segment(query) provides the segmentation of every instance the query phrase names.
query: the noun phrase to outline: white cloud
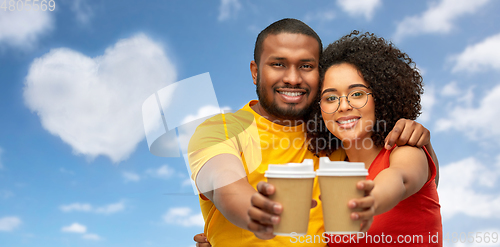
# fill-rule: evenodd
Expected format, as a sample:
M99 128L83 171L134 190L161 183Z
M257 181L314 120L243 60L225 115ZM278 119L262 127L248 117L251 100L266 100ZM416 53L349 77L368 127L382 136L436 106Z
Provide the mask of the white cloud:
M463 133L471 139L485 142L490 141L490 143L499 143L498 140L500 137L500 128L498 128L496 124L500 121L500 108L494 106L500 105L500 84L485 92L480 93L481 98L478 98L479 103L477 107L473 106L468 102L464 102L467 104L460 104L460 101L463 101L462 97L458 97L455 103L449 111L448 109L448 116L437 121L436 126L436 131L445 131L454 130ZM463 96L466 97L468 101L472 101L473 95Z
M337 4L342 8L342 10L346 12L351 16L355 17L362 16L367 20L371 20L373 16L376 9L382 5L382 4L381 0L337 0Z
M141 180L141 179L152 178L168 179L170 178L176 173L175 170L167 165L163 165L157 168L150 168L145 170L143 175L139 175L139 174L133 172L123 171L122 173L123 179L124 177L125 182L137 182Z
M122 175L126 183L127 182L136 182L140 181L141 178L140 175L137 174L133 172L129 172L126 171L122 172Z
M438 189L442 208L441 212L444 220L448 219L458 214L464 214L472 217L489 218L500 218L500 194L492 194L479 191L484 188L494 189L496 184L500 177L500 164L499 159L497 166L488 167L484 165L474 157L470 157L444 166L440 167L440 183Z
M52 134L60 137L63 141L71 146L75 154L82 154L92 159L99 155L106 155L114 162L119 162L127 158L135 149L137 145L144 137L144 132L141 114L141 107L144 100L159 89L175 81L176 75L175 69L166 55L161 45L153 41L142 33L127 39L121 40L112 47L108 48L102 56L91 58L71 49L63 48L54 49L32 62L25 82L24 95L26 105L39 116L43 127Z
M474 1L466 0L442 0L438 2L434 1L425 12L417 16L413 16L407 17L398 24L394 37L396 41L401 39L408 35L417 35L423 33L447 33L451 31L454 26L453 22L460 17L467 14L472 14L487 4L491 0L478 0Z
M121 202L114 203L99 207L93 207L91 204L87 203L74 203L67 205L63 205L59 207L61 211L66 212L91 212L101 214L111 214L119 212L124 210L125 208L125 204L123 201L119 201Z
M151 175L149 176L160 178L167 179L171 177L175 172L175 170L171 168L167 165L163 165L157 169L150 169L146 170L146 174Z
M184 124L189 123L196 120L205 119L214 115L219 114L223 112L229 111L232 109L229 107L224 107L220 108L212 105L207 105L198 109L198 111L197 115L189 115L184 118L181 123L181 125Z
M111 204L96 208L95 211L96 213L105 214L111 214L119 212L124 210L125 208L125 204L123 201Z
M93 11L91 7L87 4L86 0L73 0L71 6L71 10L75 13L75 17L78 22L82 24L87 24L93 16Z
M218 20L220 21L224 21L234 17L236 17L237 12L241 9L241 3L237 0L221 0L221 3L219 7L219 13Z
M66 212L71 212L75 211L84 212L88 212L92 211L92 207L91 204L85 203L72 203L74 204L64 205L63 205L59 207L61 211Z
M89 234L85 234L81 237L84 239L88 240L92 240L96 241L101 240L101 237L99 235L91 233L87 233Z
M78 233L86 233L87 229L87 227L78 223L74 223L68 226L62 227L61 231L63 232Z
M452 100L446 99L448 110L460 105L463 107L467 107L470 108L475 101L474 98L474 90L477 86L469 83L468 88L462 88L456 81L452 81L444 86L441 91L441 96L452 98Z
M13 216L8 216L6 217L0 218L0 231L4 231L9 232L14 230L19 227L22 223L21 219L17 217Z
M68 226L62 227L61 231L64 232L73 233L82 234L82 238L88 240L92 240L97 241L102 239L99 235L92 233L87 233L87 228L86 226L75 222L75 223L72 224Z
M185 187L183 186L191 186L192 184L192 180L189 178L188 178L184 180L181 185L181 186Z
M451 97L456 96L461 94L461 91L458 86L456 81L452 81L444 86L441 92L442 97L443 96L447 96Z
M454 72L466 71L467 72L476 72L485 70L490 69L496 70L500 70L500 49L497 48L500 46L500 33L493 36L487 38L481 42L467 47L462 53L451 57L451 60L455 62L455 64L452 70Z
M432 111L434 106L436 102L435 88L432 86L425 88L425 92L421 97L422 113L419 117L418 120L425 122L429 121L431 118Z
M308 23L313 21L317 21L324 22L331 21L336 18L336 16L335 11L331 10L322 10L315 12L308 12L304 18L304 22Z
M32 48L37 42L40 37L49 33L53 29L54 25L53 14L49 11L2 11L0 18L0 44L6 44L13 47L20 48Z
M204 220L202 215L201 212L197 214L192 212L191 208L185 207L178 207L176 208L171 208L163 215L163 219L166 223L171 224L177 225L185 227L198 226L204 226Z

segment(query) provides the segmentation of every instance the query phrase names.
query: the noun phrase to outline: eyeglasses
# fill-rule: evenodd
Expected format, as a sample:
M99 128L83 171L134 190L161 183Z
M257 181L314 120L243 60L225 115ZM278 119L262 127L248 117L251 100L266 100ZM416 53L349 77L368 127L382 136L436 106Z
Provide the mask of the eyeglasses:
M354 90L344 96L337 96L334 92L330 92L324 95L319 102L321 110L326 113L329 114L335 113L340 107L340 99L345 96L347 102L352 108L357 109L361 108L365 106L368 100L368 95L370 95L373 93L368 93L362 90Z

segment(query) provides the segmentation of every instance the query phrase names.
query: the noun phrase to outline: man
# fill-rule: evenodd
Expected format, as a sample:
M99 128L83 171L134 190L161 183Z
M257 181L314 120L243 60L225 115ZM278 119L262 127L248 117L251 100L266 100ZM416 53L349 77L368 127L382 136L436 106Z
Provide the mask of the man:
M311 28L299 20L291 19L283 19L270 25L258 35L254 52L254 60L250 65L253 81L257 88L258 101L252 101L236 113L216 116L206 121L198 127L189 144L189 160L194 179L200 192L200 203L205 222L205 233L212 246L326 246L318 239L305 242L293 237L273 236L272 231L272 224L278 222L283 207L265 197L274 192L274 187L265 182L264 174L269 164L299 163L306 159L314 159L316 169L319 161L307 148L304 119L310 106L314 104L319 85L319 73L318 69L322 46L320 38ZM421 145L429 143L429 131L412 121L400 120L388 139L388 145L398 144ZM313 196L316 205L311 209L308 235L320 237L323 232L323 225L318 184L315 180ZM369 213L358 213L358 218L364 221L363 227L367 229L374 215ZM369 180L359 183L357 188L369 193L374 186ZM330 155L330 160L344 160L346 155L342 149ZM358 202L358 207L368 211L366 205L361 206Z

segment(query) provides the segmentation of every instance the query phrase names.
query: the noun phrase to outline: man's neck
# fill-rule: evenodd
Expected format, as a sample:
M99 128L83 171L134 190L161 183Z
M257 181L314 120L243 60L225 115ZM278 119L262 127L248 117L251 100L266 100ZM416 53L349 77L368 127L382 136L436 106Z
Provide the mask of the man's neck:
M271 114L264 110L264 109L260 104L260 102L257 102L257 103L251 106L250 107L258 114L263 117L267 119L267 120L279 125L291 127L297 126L303 123L304 123L304 121L300 119L287 119L279 118Z

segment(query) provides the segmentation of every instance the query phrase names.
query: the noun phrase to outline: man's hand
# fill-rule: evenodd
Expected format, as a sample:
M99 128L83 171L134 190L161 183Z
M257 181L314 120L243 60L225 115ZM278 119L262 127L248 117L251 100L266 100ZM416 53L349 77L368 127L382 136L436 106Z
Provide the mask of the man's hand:
M435 182L437 187L439 180L439 162L430 142L430 131L420 124L412 120L405 119L401 119L396 122L394 127L385 139L385 147L388 151L393 148L395 143L399 146L405 145L414 146L420 148L425 146L436 166L436 173Z
M420 124L412 120L405 119L401 119L396 122L394 127L391 131L387 136L385 140L385 148L389 150L396 144L399 146L405 145L414 146L420 148L430 143L430 131Z
M351 209L360 209L363 211L351 213L351 220L361 220L361 230L359 231L365 232L369 229L373 221L373 218L375 214L375 209L374 197L370 195L370 194L374 187L374 182L371 180L365 180L357 183L357 189L364 191L366 196L362 198L357 199L353 199L348 202L348 207Z
M252 195L251 200L251 207L248 211L248 213L250 220L247 227L251 231L259 238L265 240L274 238L275 236L273 233L273 224L279 223L280 218L279 216L283 210L282 205L269 199L269 196L275 193L275 187L269 183L263 182L259 182L257 186L257 192Z
M211 247L211 245L208 241L204 233L201 233L194 236L194 240L196 243L196 247Z

